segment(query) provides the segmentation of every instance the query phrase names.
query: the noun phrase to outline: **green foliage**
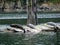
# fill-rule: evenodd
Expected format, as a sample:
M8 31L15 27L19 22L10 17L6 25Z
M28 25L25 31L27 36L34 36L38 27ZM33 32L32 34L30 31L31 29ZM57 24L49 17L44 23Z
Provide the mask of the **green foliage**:
M46 0L46 3L47 2L58 3L60 2L60 0ZM21 6L27 5L26 4L26 0L20 0L21 2ZM5 1L10 3L11 2L18 1L16 0L0 0L1 1ZM37 0L37 4L40 4L44 2L45 0ZM30 3L31 0L29 0L29 5L31 5L31 1Z
M60 0L49 0L49 2L57 3L60 2Z

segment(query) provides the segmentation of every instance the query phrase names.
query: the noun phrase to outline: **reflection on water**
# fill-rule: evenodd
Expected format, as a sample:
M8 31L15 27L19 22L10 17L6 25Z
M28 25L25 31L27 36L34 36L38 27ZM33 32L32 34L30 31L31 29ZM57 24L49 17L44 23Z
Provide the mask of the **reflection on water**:
M24 40L25 36L24 34L18 35L18 34L14 34L12 33L11 35L10 33L4 33L4 34L0 34L1 37L0 37L0 44L2 44L2 45L54 45L55 44L55 41L54 40L55 40L55 34L53 34L53 32L44 32L33 36L33 37L28 40ZM47 33L47 34L44 34L44 33ZM50 33L49 35L48 33ZM51 33L52 33L52 34ZM51 34L51 35L50 34ZM29 37L28 38L29 38Z
M22 19L27 19L28 15L26 14L0 14L0 19L21 19L24 18ZM37 17L40 18L60 18L60 13L56 14L58 13L55 13L51 14L37 14Z
M0 25L0 30L1 30L5 29L9 27L9 25Z
M12 23L16 24L20 24L25 25L27 23L27 19L28 15L26 14L0 14L0 24L14 24ZM60 13L44 13L46 14L42 13L44 14L37 14L38 19L38 23L39 23L52 22L60 22Z
M58 42L60 39L60 32L57 33L53 32L39 32L41 33L31 36L33 34L30 35L17 33L0 33L0 45L56 45L60 43L60 42ZM1 25L1 27L3 27L4 26L5 28L9 26L8 25ZM1 28L1 29L2 29L2 28Z

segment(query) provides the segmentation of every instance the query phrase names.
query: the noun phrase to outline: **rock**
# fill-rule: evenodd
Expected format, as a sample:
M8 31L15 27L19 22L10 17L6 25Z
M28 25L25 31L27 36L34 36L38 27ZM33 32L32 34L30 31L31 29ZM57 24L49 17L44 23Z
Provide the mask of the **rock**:
M35 29L34 25L32 24L28 24L27 26L33 29Z
M49 22L46 24L54 26L54 28L60 29L60 25L56 23L52 22Z
M12 28L7 28L8 31L17 32L23 32L23 30L16 28L10 27Z
M11 24L10 26L15 28L19 28L20 29L25 30L21 25L15 24Z

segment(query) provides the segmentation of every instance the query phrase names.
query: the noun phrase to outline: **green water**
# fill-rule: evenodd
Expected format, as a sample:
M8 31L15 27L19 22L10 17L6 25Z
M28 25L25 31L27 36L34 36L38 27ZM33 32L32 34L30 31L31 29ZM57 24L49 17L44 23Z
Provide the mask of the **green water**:
M27 23L27 19L2 19L1 21L0 19L0 24L20 24L25 25ZM42 23L51 22L60 22L60 18L39 18L38 21L38 23Z
M51 32L42 32L40 33L35 35L30 38L28 37L30 39L26 40L25 39L25 34L21 34L9 33L0 33L0 45L60 45L60 42L58 42L60 39L60 35L57 36L57 33ZM60 32L58 33L59 35L60 33Z
M21 25L26 24L27 20L25 19L17 19L19 20L15 19L2 19L4 20L0 20L0 24L23 24Z
M22 14L17 13L16 15L16 13L12 14L13 13L9 14L8 13L6 14L2 13L4 14L0 14L0 24L13 24L11 23L16 24L16 23L19 24L25 25L27 23L27 19L28 15L24 13ZM43 14L38 13L37 15L38 19L38 23L39 23L52 22L60 22L60 13L44 13L46 14L42 13Z
M39 34L36 34L37 35L30 36L26 34L20 34L19 32L17 35L16 33L0 33L0 45L60 45L60 32L58 31L58 32L41 32ZM8 25L8 24L21 24L21 25L25 25L27 23L27 19L19 19L20 17L22 17L21 14L0 14L0 25L5 25L6 24ZM38 14L41 15L41 18L38 18L38 25L39 23L45 23L45 22L60 22L60 14L58 14L58 16L52 16L55 15L55 14L52 15L52 14ZM49 17L48 15L51 15L51 17L50 18L45 18L46 16ZM22 14L25 15L23 17L27 17L25 16L26 14ZM0 27L1 28L1 27L4 28L4 26L2 26ZM13 19L14 16L16 19ZM7 17L9 17L9 19ZM55 17L57 17L56 19ZM54 18L51 18L54 17ZM57 14L56 14L57 15ZM17 15L18 15L18 16ZM44 16L43 16L44 15ZM17 18L16 17L17 17ZM27 36L27 37L26 37Z

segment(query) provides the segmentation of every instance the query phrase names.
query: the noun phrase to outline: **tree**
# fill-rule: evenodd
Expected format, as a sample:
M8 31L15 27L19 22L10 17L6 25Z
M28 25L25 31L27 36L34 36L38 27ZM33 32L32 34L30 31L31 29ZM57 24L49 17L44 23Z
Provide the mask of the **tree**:
M13 0L2 0L3 4L2 9L3 13L6 6L5 5L8 1L10 4L11 1L15 1Z
M2 11L4 12L5 6L5 0L1 0L3 1Z
M32 24L36 25L37 23L37 19L36 10L37 12L36 7L36 0L31 0L31 5L29 7L29 0L27 0L27 10L28 8L27 13L28 15L27 24Z

